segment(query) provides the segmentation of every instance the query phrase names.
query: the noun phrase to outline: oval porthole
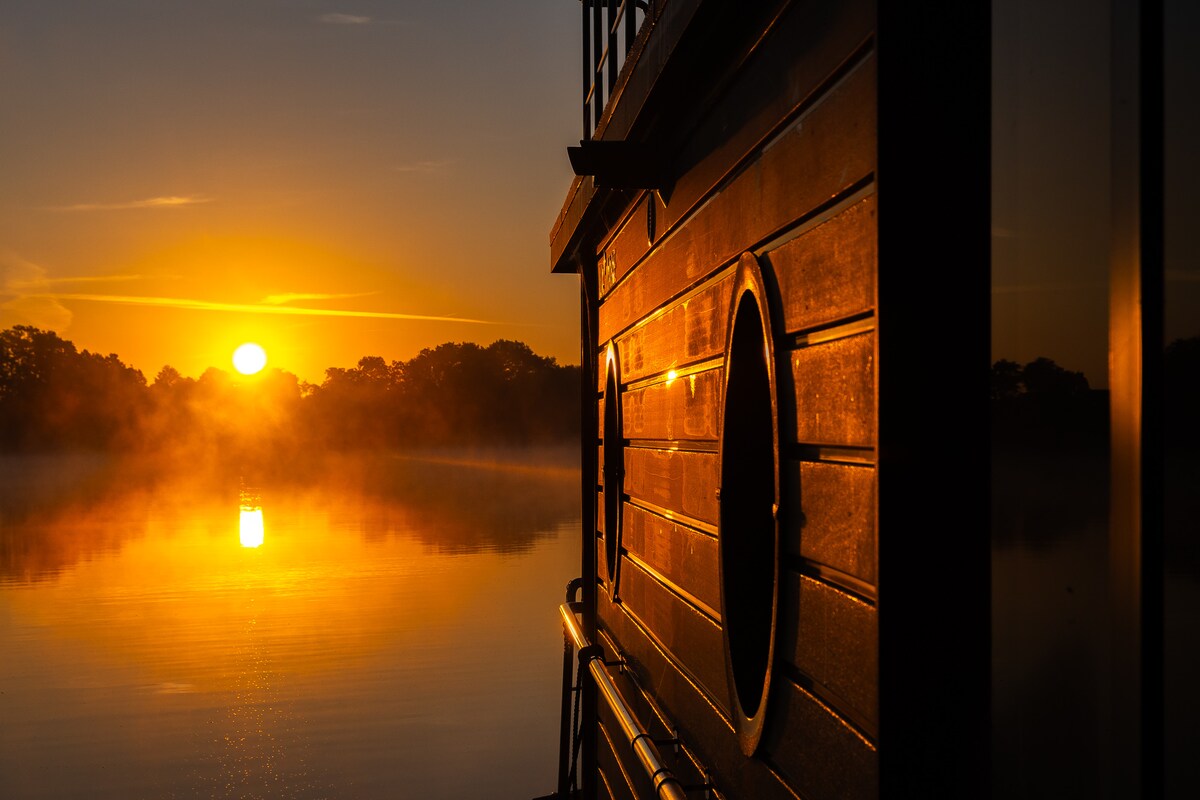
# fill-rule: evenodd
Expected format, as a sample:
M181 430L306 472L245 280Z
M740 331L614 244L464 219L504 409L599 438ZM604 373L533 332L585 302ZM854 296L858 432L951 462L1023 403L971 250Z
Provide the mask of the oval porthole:
M720 558L721 602L726 667L734 724L742 751L751 756L759 745L765 721L774 653L778 573L778 428L773 346L766 293L757 260L749 253L742 255L734 282L725 359L725 385L720 446L720 491L718 539Z
M603 473L604 519L603 531L605 567L611 601L616 600L619 572L620 540L624 470L624 448L617 353L614 346L609 346L606 361L606 375L604 395Z

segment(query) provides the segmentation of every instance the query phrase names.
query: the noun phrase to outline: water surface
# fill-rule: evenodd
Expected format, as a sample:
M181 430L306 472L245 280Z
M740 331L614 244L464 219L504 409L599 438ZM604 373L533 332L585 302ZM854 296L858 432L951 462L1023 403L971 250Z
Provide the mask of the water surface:
M562 638L556 615L565 582L578 571L578 472L570 467L522 464L518 467L390 457L329 460L297 480L196 470L166 477L156 467L79 457L4 460L0 525L0 795L6 798L123 797L530 797L547 793L554 784Z

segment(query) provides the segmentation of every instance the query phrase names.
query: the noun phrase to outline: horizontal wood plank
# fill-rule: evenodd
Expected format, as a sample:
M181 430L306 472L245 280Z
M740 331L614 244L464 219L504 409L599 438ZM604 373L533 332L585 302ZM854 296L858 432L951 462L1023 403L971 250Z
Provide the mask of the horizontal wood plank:
M638 723L654 740L665 741L674 738L674 727L672 721L663 714L662 710L653 705L648 695L635 679L633 671L610 667L607 672ZM703 782L702 774L685 744L677 752L676 748L662 746L658 748L663 763L682 783L695 785ZM598 637L608 661L615 662L623 657L623 651L606 631L600 631Z
M874 332L868 332L800 348L790 353L792 386L795 394L795 441L807 444L856 446L873 446L875 439L875 379Z
M670 200L660 217L665 230L702 199L721 178L778 124L821 90L821 85L872 32L875 24L875 3L870 0L839 0L835 2L795 3L776 24L752 58L748 59L713 109L705 115L675 161L680 176L670 193Z
M617 343L622 360L622 381L631 382L647 376L664 373L678 366L720 356L724 353L733 277L732 273L668 308L626 334Z
M781 478L783 498L781 510L783 549L785 553L836 569L872 585L877 583L876 525L876 472L875 467L804 461L786 460Z
M833 708L871 733L878 729L878 617L874 607L852 596L806 576L787 570L783 576L781 602L782 617L795 623L780 625L780 655L823 688L822 695Z
M661 508L716 525L718 517L718 505L716 494L719 478L719 459L716 453L636 448L625 448L625 491L629 496L641 499Z
M875 171L875 57L869 56L775 140L756 159L699 209L619 284L600 307L599 342L605 342L661 306L689 286L733 261L744 251L751 250L832 197L839 195Z
M719 616L720 601L717 540L713 537L699 532L627 503L624 509L622 541L625 547L631 555L641 560L681 590L691 594Z
M725 712L730 707L725 671L722 634L720 627L678 596L656 581L631 561L625 561L621 566L620 587L620 599L624 606L646 626L672 655L681 668L695 679Z
M639 389L625 392L622 397L624 436L629 439L685 440L717 440L719 432L720 403L724 369L712 369L675 378Z
M765 756L782 772L804 797L816 800L875 800L879 795L878 756L876 748L810 694L789 680L781 679L773 690L772 716L767 725L764 741Z
M618 644L630 670L638 683L652 693L655 701L675 723L680 737L699 762L708 766L717 789L728 793L737 788L730 796L751 797L763 800L795 800L796 796L786 783L760 759L747 759L741 753L732 726L712 702L669 660L665 654L620 607L609 603L606 593L600 592L598 602L601 625Z
M822 224L768 253L765 259L775 274L782 303L785 330L792 332L823 325L873 310L875 305L875 278L877 270L877 240L876 199L871 195Z
M631 211L613 237L596 253L597 261L600 267L598 286L602 297L642 258L649 248L647 221L647 209L650 203L657 203L652 194L646 192Z

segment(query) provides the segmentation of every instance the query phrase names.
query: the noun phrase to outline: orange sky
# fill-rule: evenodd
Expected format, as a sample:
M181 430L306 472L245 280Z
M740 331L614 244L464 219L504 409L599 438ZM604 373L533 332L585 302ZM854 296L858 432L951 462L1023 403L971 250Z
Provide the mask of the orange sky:
M531 0L517 4L474 2L238 2L72 0L50 3L17 0L0 7L0 325L34 324L99 353L114 352L152 379L165 363L193 377L211 365L229 369L230 354L243 340L259 341L277 366L319 383L327 366L351 366L364 354L402 360L445 341L521 340L564 363L578 363L578 288L572 278L549 275L547 234L572 178L564 147L578 140L578 5L560 0Z

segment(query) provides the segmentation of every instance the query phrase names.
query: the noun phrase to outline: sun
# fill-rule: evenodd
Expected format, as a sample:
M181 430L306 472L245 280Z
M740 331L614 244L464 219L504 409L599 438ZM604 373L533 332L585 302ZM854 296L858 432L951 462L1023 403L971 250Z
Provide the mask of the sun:
M265 351L260 345L253 343L245 343L238 347L233 354L232 359L235 370L244 375L252 375L261 371L267 363L267 356Z

